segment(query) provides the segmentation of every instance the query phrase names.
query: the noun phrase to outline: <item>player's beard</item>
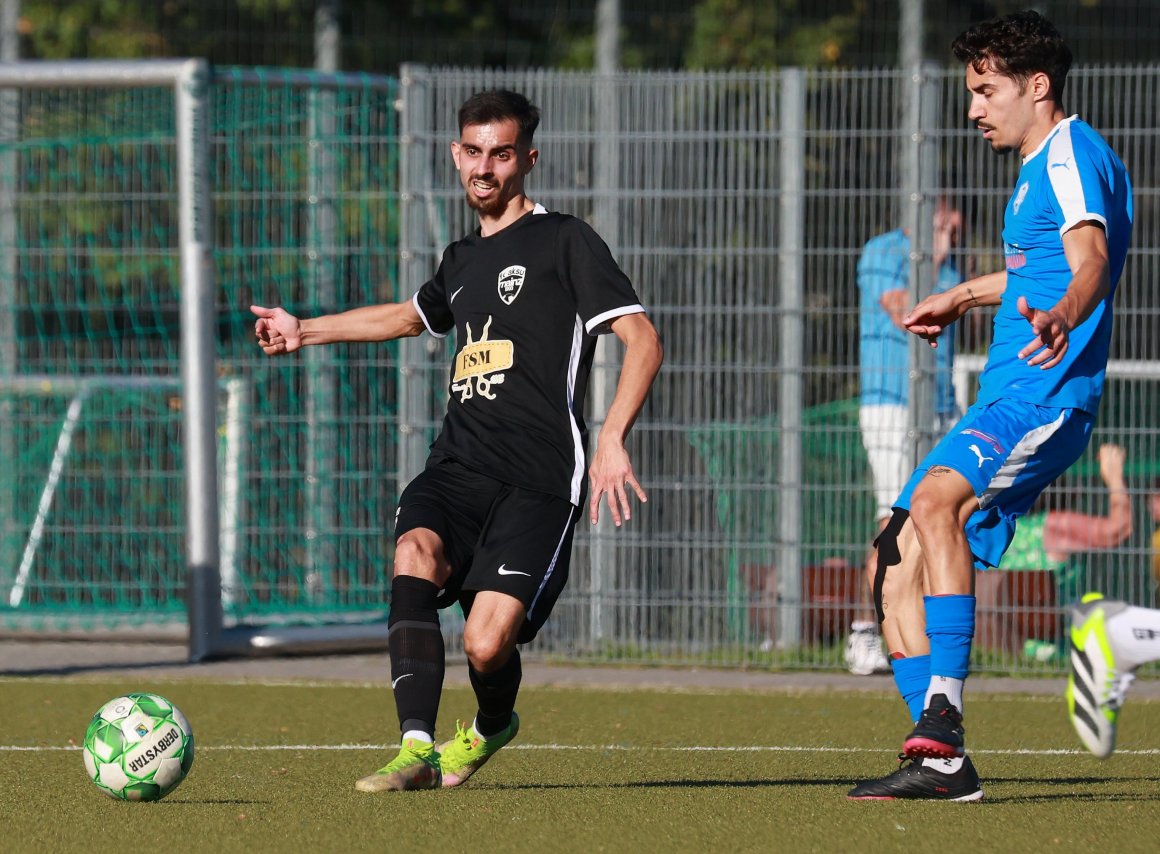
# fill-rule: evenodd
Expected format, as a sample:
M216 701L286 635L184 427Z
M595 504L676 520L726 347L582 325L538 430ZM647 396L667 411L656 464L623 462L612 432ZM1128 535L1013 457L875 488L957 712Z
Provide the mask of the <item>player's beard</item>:
M996 140L984 140L989 143L994 153L1002 155L1007 154L1016 149L1016 147L1012 145L994 141ZM981 129L993 131L996 129L991 126L980 126Z
M467 204L481 216L497 216L502 214L508 201L503 194L497 193L486 199L480 199L471 192L470 183L465 192Z
M469 191L466 195L467 204L481 216L497 216L503 212L505 205L504 200L498 196L483 200L476 197Z

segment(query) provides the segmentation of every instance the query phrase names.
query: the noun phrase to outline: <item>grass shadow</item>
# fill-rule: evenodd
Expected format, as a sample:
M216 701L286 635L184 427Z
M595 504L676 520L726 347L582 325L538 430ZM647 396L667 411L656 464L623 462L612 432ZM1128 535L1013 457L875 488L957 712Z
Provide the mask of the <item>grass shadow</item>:
M1050 803L1067 800L1072 802L1099 803L1132 802L1160 802L1160 786L1153 793L1083 790L1077 791L1075 787L1088 787L1093 786L1106 787L1121 784L1127 786L1142 784L1160 784L1160 776L1105 777L1082 776L1061 778L999 777L986 777L982 781L985 791L989 785L1015 784L1022 785L1041 785L1059 789L1061 791L1007 796L986 795L989 803L1016 804Z
M182 667L193 669L197 667L184 659L169 659L149 662L118 662L68 665L57 667L41 667L25 669L14 669L8 668L0 670L0 677L8 678L25 677L59 677L91 673L116 672Z
M794 786L850 787L855 784L847 778L828 778L808 779L794 778L776 779L736 780L714 779L676 780L654 780L633 782L585 783L494 783L474 786L473 789L497 791L510 790L572 790L595 789L695 789L732 788L737 789Z

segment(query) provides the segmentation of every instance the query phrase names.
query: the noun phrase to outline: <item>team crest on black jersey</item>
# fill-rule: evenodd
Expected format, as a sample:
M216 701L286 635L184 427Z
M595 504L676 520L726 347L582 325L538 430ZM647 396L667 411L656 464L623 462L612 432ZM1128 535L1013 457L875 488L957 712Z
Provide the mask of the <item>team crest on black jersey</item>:
M511 305L520 293L524 283L526 272L525 267L518 265L512 265L500 272L498 279L498 291L500 299L507 305Z

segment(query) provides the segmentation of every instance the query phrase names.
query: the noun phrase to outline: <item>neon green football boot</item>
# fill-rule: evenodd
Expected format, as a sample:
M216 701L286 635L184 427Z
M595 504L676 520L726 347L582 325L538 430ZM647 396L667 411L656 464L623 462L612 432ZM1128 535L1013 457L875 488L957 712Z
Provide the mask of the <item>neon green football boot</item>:
M456 736L439 747L440 761L442 773L442 786L446 788L460 785L488 761L491 756L514 739L519 730L519 718L513 711L510 725L501 732L491 736L485 741L479 737L472 726L465 729L459 720L456 724Z
M441 780L440 757L433 744L414 739L407 739L403 743L397 756L388 764L372 774L358 780L355 785L357 790L366 792L419 790L440 788Z
M1083 597L1081 603L1071 608L1071 654L1066 696L1070 720L1084 745L1097 757L1106 758L1114 752L1119 711L1134 677L1134 671L1117 661L1115 646L1106 629L1106 623L1127 608L1126 603L1105 599L1099 593L1089 593Z

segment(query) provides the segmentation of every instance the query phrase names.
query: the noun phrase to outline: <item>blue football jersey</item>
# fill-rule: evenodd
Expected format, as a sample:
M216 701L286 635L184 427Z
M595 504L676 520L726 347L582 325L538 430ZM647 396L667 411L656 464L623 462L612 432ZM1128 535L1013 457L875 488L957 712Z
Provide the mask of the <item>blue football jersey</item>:
M1112 329L1112 301L1124 264L1132 227L1132 190L1125 166L1107 144L1088 124L1073 116L1057 124L1036 150L1024 159L1013 194L1005 210L1003 234L1008 282L996 318L987 364L980 378L979 402L1013 398L1048 407L1076 408L1095 414L1101 397ZM1047 371L1018 359L1018 352L1034 338L1030 325L1017 310L1017 299L1023 295L1032 308L1051 309L1063 297L1073 277L1063 250L1062 234L1084 220L1102 224L1108 245L1110 286L1107 296L1086 320L1070 332L1069 349L1061 363Z

